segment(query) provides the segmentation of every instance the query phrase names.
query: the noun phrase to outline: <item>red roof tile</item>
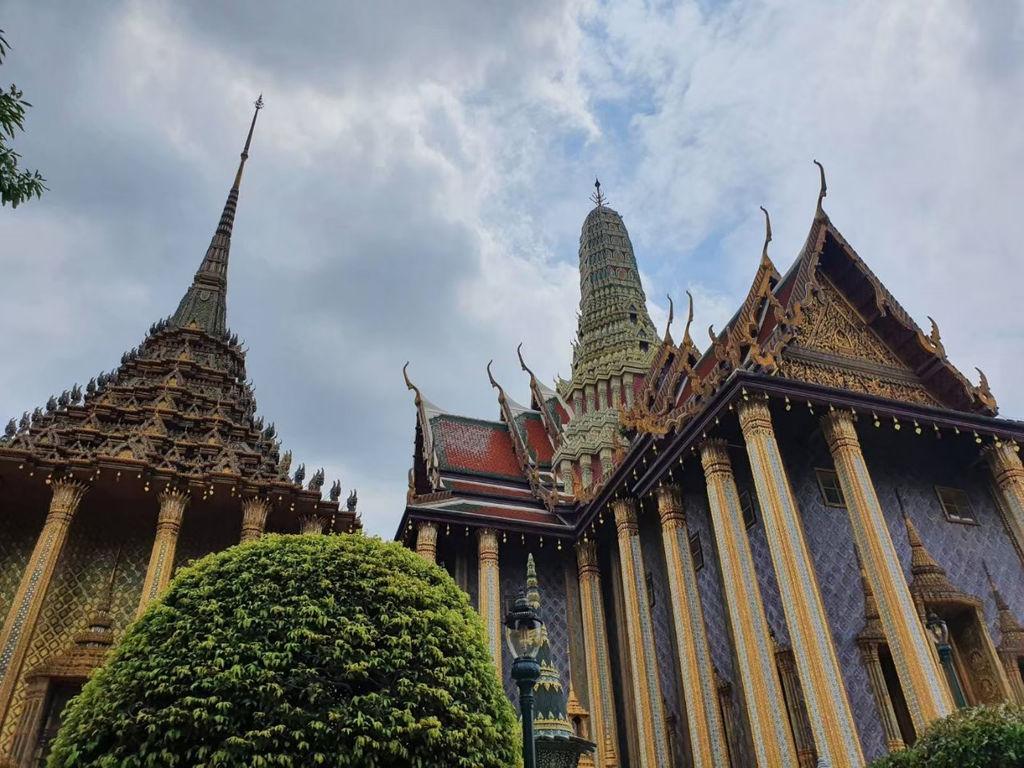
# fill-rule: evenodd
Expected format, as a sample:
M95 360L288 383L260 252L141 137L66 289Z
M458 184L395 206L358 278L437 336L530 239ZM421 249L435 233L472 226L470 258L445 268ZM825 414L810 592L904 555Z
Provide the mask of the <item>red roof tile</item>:
M482 474L523 479L522 474L507 426L503 424L454 416L448 414L431 419L431 424L442 468L476 474Z

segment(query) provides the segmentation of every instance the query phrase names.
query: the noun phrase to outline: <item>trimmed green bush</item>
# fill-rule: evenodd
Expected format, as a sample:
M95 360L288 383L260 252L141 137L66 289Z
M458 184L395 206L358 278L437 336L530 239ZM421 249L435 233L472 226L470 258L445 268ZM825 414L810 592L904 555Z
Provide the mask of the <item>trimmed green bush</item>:
M910 749L891 754L870 764L872 768L1020 768L1024 763L1024 707L1005 704L991 707L977 707L961 710L934 723Z
M353 768L414 767L510 768L520 762L516 716L492 667L481 620L449 575L399 545L359 535L342 536L272 536L204 558L175 578L165 596L132 625L104 668L97 672L69 707L49 762L50 768L141 768L145 766L345 766Z

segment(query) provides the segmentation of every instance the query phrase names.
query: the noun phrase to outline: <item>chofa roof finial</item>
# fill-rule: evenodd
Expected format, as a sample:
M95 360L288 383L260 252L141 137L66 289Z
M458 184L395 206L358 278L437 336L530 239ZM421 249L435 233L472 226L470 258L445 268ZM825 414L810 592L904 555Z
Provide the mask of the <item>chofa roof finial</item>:
M762 257L763 260L768 260L768 245L772 240L772 232L769 212L767 210L764 206L760 206L760 210L764 213L766 230L765 238L763 246Z
M411 380L408 375L407 370L409 363L408 360L403 366L402 372L407 388L415 393L417 406L421 404L422 398L420 390Z
M827 194L827 187L824 166L814 158L813 163L818 166L820 175L820 186L817 204L817 212L820 214L824 214L823 207L823 201Z
M599 207L603 207L606 199L601 191L601 184L599 179L595 178L594 188L595 186L595 193L591 196L591 200Z
M674 303L671 295L666 294L669 302L669 311L668 318L664 335L664 339L667 341L671 341L670 330L674 317Z
M686 292L689 300L688 318L684 330L682 345L684 346L692 346L693 342L690 334L690 330L694 317L694 301L691 293L688 289Z
M522 370L530 375L532 379L536 378L534 374L530 368L526 364L523 356L521 350L524 343L520 342L517 347L517 354Z

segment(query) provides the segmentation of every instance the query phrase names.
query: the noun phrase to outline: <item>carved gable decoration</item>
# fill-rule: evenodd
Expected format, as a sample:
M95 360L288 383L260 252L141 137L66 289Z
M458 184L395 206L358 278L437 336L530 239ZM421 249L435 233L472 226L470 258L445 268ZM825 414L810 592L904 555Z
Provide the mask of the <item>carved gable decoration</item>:
M831 387L902 401L933 406L941 405L928 391L917 376L881 339L827 277L819 273L819 289L805 304L805 319L784 352L780 372L785 376Z

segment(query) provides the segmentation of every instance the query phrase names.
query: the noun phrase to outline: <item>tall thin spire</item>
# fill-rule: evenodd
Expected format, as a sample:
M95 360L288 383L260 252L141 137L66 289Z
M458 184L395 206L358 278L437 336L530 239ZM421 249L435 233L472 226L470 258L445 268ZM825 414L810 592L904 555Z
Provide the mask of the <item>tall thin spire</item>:
M255 108L232 187L229 191L218 225L202 262L196 273L192 284L182 299L171 320L172 325L179 327L194 327L207 332L216 337L224 335L226 331L226 305L227 273L230 244L242 175L249 151L257 117L264 104L261 94L255 103Z

